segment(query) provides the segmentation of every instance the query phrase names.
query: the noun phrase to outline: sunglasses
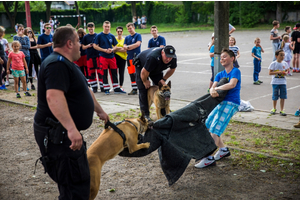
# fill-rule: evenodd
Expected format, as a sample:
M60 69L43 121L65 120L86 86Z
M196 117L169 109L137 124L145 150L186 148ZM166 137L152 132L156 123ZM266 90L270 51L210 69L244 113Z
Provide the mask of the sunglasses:
M117 31L118 33L122 32L121 33L124 31Z
M88 27L93 27L95 25L88 25Z
M46 29L51 29L51 27L46 27Z
M30 31L28 31L28 33L33 33Z

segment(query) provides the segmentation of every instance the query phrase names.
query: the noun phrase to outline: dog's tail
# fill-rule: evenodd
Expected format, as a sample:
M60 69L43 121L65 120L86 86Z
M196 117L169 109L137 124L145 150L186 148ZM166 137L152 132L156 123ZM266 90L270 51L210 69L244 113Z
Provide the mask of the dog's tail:
M166 111L165 108L162 108L161 111L161 115L164 116L166 115Z

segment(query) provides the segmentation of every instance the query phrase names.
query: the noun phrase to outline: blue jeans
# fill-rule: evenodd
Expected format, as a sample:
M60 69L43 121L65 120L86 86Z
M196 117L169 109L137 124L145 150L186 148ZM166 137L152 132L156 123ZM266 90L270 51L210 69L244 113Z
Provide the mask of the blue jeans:
M275 53L280 47L280 43L272 43L273 55L273 61L275 61L276 60Z
M253 79L254 81L255 82L259 80L259 74L261 70L261 60L254 59L253 61L254 65Z

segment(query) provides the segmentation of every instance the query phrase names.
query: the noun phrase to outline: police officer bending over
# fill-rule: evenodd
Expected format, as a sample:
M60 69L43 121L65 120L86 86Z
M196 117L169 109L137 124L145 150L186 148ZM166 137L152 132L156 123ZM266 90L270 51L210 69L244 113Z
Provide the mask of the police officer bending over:
M150 122L148 103L147 94L147 90L151 85L149 80L149 76L152 81L154 85L158 85L158 82L161 82L164 86L166 81L174 73L177 66L177 60L174 47L170 45L168 45L163 48L155 47L157 48L151 48L140 53L135 60L134 64L136 67L136 82L138 87L139 93L139 102L141 111L145 111L145 116ZM168 69L164 76L163 71Z
M60 195L58 199L88 199L90 187L90 176L85 144L82 136L79 131L87 129L91 125L93 118L93 112L96 112L99 118L107 122L109 118L95 98L93 92L89 89L85 78L77 65L72 63L80 58L80 45L76 30L72 27L64 26L57 28L53 36L54 48L54 52L44 60L41 66L38 82L38 102L37 111L34 118L34 134L42 156L40 159L47 173L58 185Z

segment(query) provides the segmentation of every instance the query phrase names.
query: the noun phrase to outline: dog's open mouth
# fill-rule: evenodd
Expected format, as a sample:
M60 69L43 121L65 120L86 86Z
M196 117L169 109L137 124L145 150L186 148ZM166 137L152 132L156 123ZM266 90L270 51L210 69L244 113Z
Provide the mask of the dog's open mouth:
M170 91L166 91L164 92L163 93L163 97L164 97L166 101L170 100L170 95L171 95Z

